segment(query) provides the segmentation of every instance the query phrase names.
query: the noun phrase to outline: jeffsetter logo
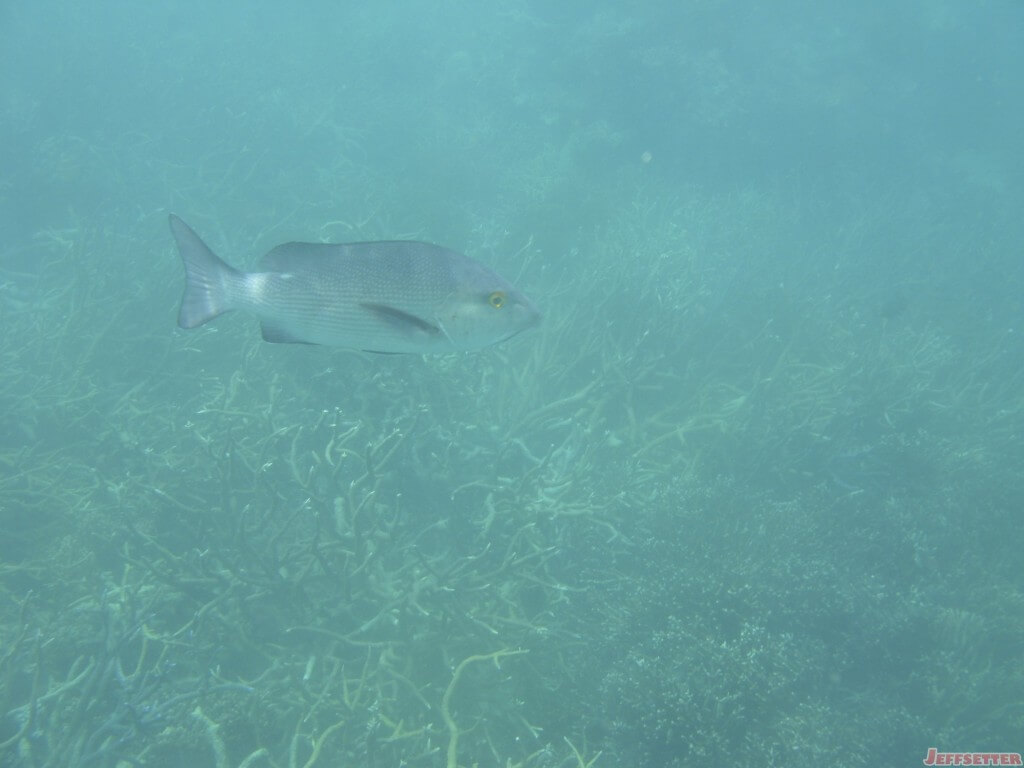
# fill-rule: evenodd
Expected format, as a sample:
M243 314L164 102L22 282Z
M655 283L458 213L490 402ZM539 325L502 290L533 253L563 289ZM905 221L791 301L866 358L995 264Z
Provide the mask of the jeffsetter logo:
M1011 766L1022 766L1021 754L1005 752L1000 753L976 752L940 752L932 746L928 751L927 755L923 762L927 766L975 766L988 765Z

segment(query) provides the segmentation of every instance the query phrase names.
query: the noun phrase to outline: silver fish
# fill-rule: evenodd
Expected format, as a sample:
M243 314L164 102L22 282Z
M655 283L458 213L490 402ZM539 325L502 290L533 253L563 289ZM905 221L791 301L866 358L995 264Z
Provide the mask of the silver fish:
M507 339L540 321L540 313L524 295L490 269L464 255L433 244L409 241L391 241L333 244L291 242L275 247L262 258L259 272L243 272L232 267L215 255L189 226L172 213L169 224L186 269L186 286L177 322L183 328L194 328L231 309L248 310L261 321L263 339L270 342L316 344L388 353L437 353L478 349Z

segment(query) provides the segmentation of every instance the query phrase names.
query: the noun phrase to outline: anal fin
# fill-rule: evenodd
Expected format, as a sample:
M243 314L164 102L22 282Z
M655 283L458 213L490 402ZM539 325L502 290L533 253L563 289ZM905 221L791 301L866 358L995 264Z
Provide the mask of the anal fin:
M275 326L265 323L261 323L262 338L267 342L276 343L312 344L314 343L297 337L285 330Z

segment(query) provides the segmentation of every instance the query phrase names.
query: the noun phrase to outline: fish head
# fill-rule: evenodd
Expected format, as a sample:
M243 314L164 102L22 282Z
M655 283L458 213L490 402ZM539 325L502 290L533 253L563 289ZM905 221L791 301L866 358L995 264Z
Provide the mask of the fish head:
M477 349L506 340L539 323L541 314L533 303L520 291L487 267L479 263L468 260L453 267L454 287L441 305L436 320L452 345L461 350Z

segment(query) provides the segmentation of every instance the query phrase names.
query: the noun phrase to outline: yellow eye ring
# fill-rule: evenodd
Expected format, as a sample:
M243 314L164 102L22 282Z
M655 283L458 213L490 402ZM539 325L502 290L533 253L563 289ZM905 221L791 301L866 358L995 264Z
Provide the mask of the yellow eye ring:
M488 302L490 306L496 309L500 309L506 304L506 294L502 291L495 291L490 294L488 298Z

